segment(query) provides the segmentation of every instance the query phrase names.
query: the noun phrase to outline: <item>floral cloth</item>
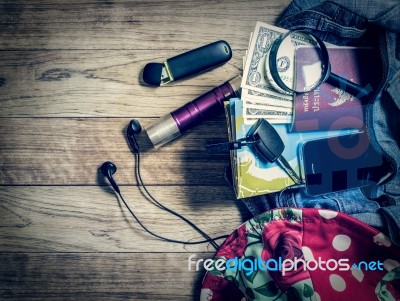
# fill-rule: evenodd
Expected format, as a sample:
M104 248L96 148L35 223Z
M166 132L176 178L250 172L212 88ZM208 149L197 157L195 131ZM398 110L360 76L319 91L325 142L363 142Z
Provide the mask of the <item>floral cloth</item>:
M282 208L266 212L244 223L229 236L215 255L213 268L206 273L203 282L200 300L217 301L278 300L385 300L400 300L400 248L392 244L388 238L377 230L343 213L322 209L304 209Z

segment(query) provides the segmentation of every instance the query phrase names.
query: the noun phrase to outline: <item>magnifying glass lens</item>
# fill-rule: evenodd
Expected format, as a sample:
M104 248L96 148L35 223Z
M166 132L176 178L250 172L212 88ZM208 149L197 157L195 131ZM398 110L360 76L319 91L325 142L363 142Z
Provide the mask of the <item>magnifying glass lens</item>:
M319 41L316 40L314 36L303 32L297 32L295 31L288 34L279 40L276 41L277 45L271 58L276 60L275 66L270 66L272 70L273 76L277 85L281 88L287 91L291 91L301 93L310 91L314 89L324 81L328 71L329 61Z

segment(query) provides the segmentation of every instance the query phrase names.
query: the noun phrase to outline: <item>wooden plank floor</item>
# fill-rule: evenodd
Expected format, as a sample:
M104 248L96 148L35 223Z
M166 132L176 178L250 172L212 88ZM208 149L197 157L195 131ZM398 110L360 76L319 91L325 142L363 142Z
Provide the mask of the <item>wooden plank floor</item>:
M168 243L150 237L135 223L99 172L99 165L109 159L119 167L115 176L128 202L143 222L156 232L182 240L200 239L199 235L182 222L158 209L144 197L134 178L134 158L127 144L124 132L131 118L137 118L144 127L165 114L241 72L243 56L256 20L273 24L290 0L224 1L205 0L159 1L88 1L12 0L0 2L0 300L197 300L204 271L188 271L187 262L190 254L197 254L198 258L211 258L215 252L210 245L186 246ZM228 234L250 216L224 180L224 169L229 157L225 155L206 155L203 150L205 144L224 140L227 136L224 116L219 116L204 123L176 141L154 151L143 134L138 138L143 150L142 175L152 193L166 205L183 214L212 236ZM233 50L233 59L220 68L165 87L153 88L142 85L139 75L145 64L152 61L161 62L165 59L219 39L228 40Z

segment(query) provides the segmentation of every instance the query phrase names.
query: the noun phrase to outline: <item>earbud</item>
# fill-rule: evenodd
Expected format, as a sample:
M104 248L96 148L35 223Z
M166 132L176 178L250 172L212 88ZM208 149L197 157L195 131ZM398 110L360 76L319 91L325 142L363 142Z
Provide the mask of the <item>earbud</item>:
M115 173L117 169L116 165L109 161L102 163L101 170L102 174L107 178L114 189L119 195L120 191L118 186L113 178L113 174Z
M209 243L215 247L218 251L219 247L215 241L220 239L224 239L228 236L221 236L212 238L200 229L192 222L180 214L166 207L156 200L147 189L145 184L143 183L140 171L140 157L139 146L135 137L135 134L139 134L142 130L140 123L136 120L132 119L129 124L127 130L127 134L128 140L132 148L136 155L135 157L137 166L137 180L140 186L142 186L147 195L154 203L157 207L174 215L181 219L202 235L206 239L198 241L183 241L167 238L157 234L148 229L138 218L125 201L120 191L118 186L113 178L113 175L117 169L116 165L109 161L102 163L101 170L102 174L107 178L114 189L117 193L129 212L142 228L151 235L165 241L183 244L193 244Z
M137 153L139 152L139 146L136 140L135 135L135 134L139 134L142 130L142 128L140 124L136 119L132 119L129 124L127 130L127 134L128 140L134 152Z

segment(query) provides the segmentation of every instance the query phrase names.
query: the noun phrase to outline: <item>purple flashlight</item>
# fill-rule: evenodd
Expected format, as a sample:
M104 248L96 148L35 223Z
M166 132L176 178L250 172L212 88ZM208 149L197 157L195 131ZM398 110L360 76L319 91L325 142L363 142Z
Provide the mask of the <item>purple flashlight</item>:
M153 124L146 130L147 134L153 145L156 148L178 137L186 131L192 128L204 120L222 112L224 108L223 105L224 100L227 99L239 96L239 92L241 80L241 76L237 74L237 76L214 88L208 92L191 101L167 115L161 118Z

